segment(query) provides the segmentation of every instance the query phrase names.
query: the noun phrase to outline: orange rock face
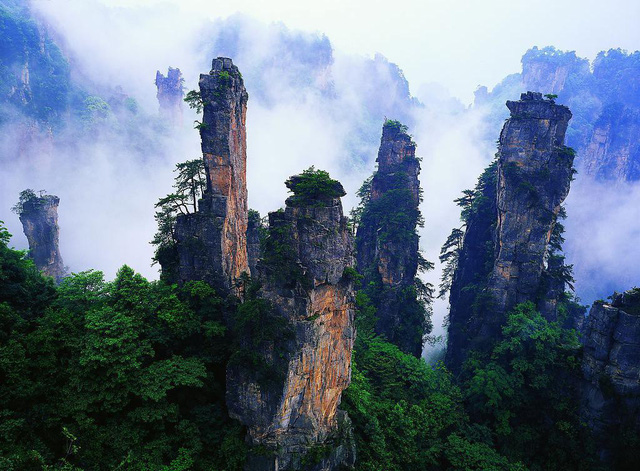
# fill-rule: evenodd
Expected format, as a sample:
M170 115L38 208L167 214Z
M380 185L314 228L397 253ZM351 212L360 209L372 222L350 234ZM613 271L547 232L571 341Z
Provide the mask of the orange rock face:
M249 272L246 235L248 220L246 177L246 111L248 96L240 73L229 58L218 58L213 61L211 73L200 76L199 83L204 112L200 128L203 155L207 177L207 187L199 204L198 213L179 217L176 224L176 237L178 244L180 281L199 280L207 281L223 292L228 292L234 285L234 280L244 272Z
M349 385L351 377L351 356L355 338L354 319L354 292L351 280L344 276L345 268L353 266L353 241L338 198L322 206L287 207L284 213L270 213L270 237L278 239L278 243L291 249L291 263L301 271L298 281L279 278L278 273L284 267L270 264L268 252L257 268L262 286L260 297L271 304L275 316L286 321L287 326L275 339L262 345L258 353L274 373L267 376L242 365L232 365L227 371L227 403L230 415L246 425L251 442L269 449L270 454L250 457L246 469L312 469L302 467L300 460L312 447L322 446L328 452L313 470L331 470L353 459L353 451L341 438L349 427L343 424L349 419L338 409L342 393Z
M210 75L201 75L199 83L204 107L203 125L201 127L202 148L207 172L207 192L213 195L220 195L226 197L226 213L223 219L221 231L222 268L225 283L230 287L234 280L244 272L248 272L246 241L247 221L248 215L246 177L246 110L248 97L241 75L230 59L218 58L213 61Z
M348 387L350 379L351 354L354 340L353 329L353 314L352 293L343 287L324 285L312 290L310 310L314 331L309 343L291 360L282 401L274 422L274 433L283 433L296 428L296 420L303 417L305 422L313 424L312 430L316 432L316 440L322 440L327 432L336 429L336 412L341 399L342 391Z

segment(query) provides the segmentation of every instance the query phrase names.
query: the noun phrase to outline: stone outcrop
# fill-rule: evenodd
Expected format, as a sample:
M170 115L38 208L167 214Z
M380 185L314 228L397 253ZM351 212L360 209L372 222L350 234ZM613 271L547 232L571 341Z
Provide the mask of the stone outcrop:
M224 292L228 292L241 274L249 271L247 251L247 233L248 217L246 175L246 109L248 97L241 74L229 58L218 58L213 60L212 69L209 74L200 76L199 84L204 113L200 129L207 181L205 191L198 205L198 212L178 217L175 229L179 259L179 281L200 280L207 281Z
M588 60L577 57L575 52L564 53L556 50L539 49L534 47L523 56L522 61L522 83L526 90L540 90L544 93L555 94L560 94L565 88L567 79L575 77L587 78L590 73L590 65Z
M594 433L599 456L605 463L615 459L615 449L626 445L614 442L626 432L639 436L640 432L640 289L634 289L621 294L614 294L612 303L598 301L594 303L586 320L584 331L584 347L582 367L583 377L580 406L582 419Z
M246 360L235 362L232 357L227 372L227 403L230 415L247 426L249 440L257 451L251 454L245 468L250 471L299 469L310 470L332 470L344 465L352 465L355 458L348 417L338 409L342 392L350 383L352 350L355 337L354 324L354 292L348 268L353 266L353 241L339 198L317 199L311 203L297 204L290 198L284 211L269 213L269 233L262 258L257 264L257 277L261 284L257 299L268 302L270 314L260 322L259 333L248 334L244 340L245 355L254 357L253 365L263 365L252 369ZM272 337L267 338L265 332L272 332ZM262 339L256 345L256 336Z
M487 244L493 245L491 270L477 280L480 284L472 300L457 295L468 286L455 279L452 287L448 352L447 357L449 365L454 371L459 368L469 349L485 349L499 333L507 312L518 303L533 301L548 319L556 319L555 302L546 298L561 290L546 282L545 271L558 268L548 266L550 240L562 203L568 194L573 171L574 152L563 145L566 130L571 113L567 107L555 104L553 100L544 99L540 93L528 92L521 95L520 101L507 101L511 116L503 127L500 137L496 173L495 204L491 228L487 227L488 221L469 221L463 246L470 242L459 261L456 278L470 280L478 272L487 272L478 266L480 260L486 263ZM477 232L482 233L482 238L477 238Z
M159 70L156 74L155 84L157 88L157 97L159 104L159 112L172 127L181 127L183 122L183 115L184 79L179 68L173 68L169 67L166 78Z
M53 277L58 283L65 276L65 269L59 247L59 231L57 210L60 199L53 195L36 196L34 193L31 197L21 202L21 207L19 211L19 217L29 244L29 256L34 262L37 268L41 270L45 275Z
M419 180L420 164L415 155L416 146L407 132L407 128L396 121L386 121L383 127L381 143L377 159L378 168L371 181L369 200L365 203L357 231L356 239L358 271L364 275L364 286L371 282L379 283L380 299L375 300L378 308L378 322L375 330L406 352L420 356L422 351L422 336L426 333L421 322L413 325L415 319L410 319L402 315L401 292L414 285L419 263L419 239L416 229L419 220L420 186Z

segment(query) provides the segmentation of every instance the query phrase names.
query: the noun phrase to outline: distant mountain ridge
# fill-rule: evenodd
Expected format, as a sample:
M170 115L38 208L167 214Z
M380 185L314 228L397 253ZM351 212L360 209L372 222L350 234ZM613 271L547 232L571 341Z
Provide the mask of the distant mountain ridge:
M533 47L522 56L522 72L508 76L489 93L487 87L480 87L475 93L475 107L489 107L493 123L491 127L497 129L506 115L502 107L504 101L522 91L535 90L545 94L556 95L558 101L570 107L574 115L567 132L567 144L576 149L578 169L599 179L633 181L640 180L640 143L636 137L640 132L640 50L630 53L617 48L600 52L592 64L587 59L578 57L574 51L562 51L552 47L539 48Z

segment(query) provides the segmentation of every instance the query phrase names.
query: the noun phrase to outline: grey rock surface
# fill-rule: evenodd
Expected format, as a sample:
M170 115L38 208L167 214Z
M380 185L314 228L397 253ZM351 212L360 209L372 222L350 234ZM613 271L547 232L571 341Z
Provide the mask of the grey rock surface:
M29 244L29 256L34 262L37 268L41 270L45 275L53 277L57 283L61 281L65 274L65 269L59 246L59 231L57 210L60 199L53 195L46 195L39 197L35 196L23 203L19 217Z
M573 173L574 152L563 144L571 113L567 107L560 105L536 92L522 93L520 101L507 101L511 115L501 131L498 152L495 189L486 188L486 196L493 199L490 220L479 220L486 215L472 217L468 224L450 295L450 324L446 363L453 370L458 372L469 350L485 350L498 337L508 311L517 304L532 301L547 319L556 320L557 298L564 292L564 284L545 284L545 271L555 268L548 266L549 243L562 203L568 194Z
M581 387L580 410L582 418L595 435L599 457L606 462L610 461L616 447L620 445L612 442L611 437L619 437L621 429L640 435L640 290L636 289L620 294L614 294L612 303L598 301L594 303L587 318L584 333L584 348L582 366L583 379Z

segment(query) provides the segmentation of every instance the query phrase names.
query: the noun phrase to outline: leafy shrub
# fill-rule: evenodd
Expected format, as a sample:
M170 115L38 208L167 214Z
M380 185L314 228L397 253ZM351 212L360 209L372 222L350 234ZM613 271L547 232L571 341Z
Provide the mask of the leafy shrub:
M287 199L287 204L294 206L321 206L325 205L334 199L342 197L346 194L341 184L336 180L331 179L329 173L323 170L317 170L312 166L301 174L290 177L285 183L289 191L294 194Z
M400 121L388 119L385 119L383 126L389 128L394 129L402 133L406 133L408 130L408 126L404 125Z

